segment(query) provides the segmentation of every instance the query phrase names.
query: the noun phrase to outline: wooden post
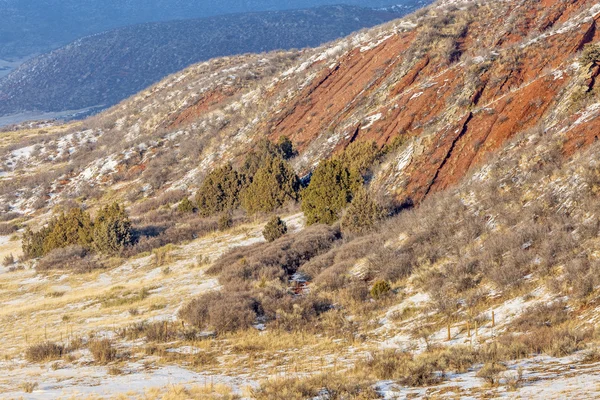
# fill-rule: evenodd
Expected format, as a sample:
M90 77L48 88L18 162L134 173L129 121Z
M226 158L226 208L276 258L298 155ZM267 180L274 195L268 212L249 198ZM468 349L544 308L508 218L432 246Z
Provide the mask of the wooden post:
M495 326L495 311L492 311L492 328L496 327Z
M477 339L478 335L478 323L476 319L475 324L475 336Z
M450 322L448 322L447 329L447 341L450 341L451 339L451 331Z
M471 334L470 321L467 321L467 335L469 339L471 336Z

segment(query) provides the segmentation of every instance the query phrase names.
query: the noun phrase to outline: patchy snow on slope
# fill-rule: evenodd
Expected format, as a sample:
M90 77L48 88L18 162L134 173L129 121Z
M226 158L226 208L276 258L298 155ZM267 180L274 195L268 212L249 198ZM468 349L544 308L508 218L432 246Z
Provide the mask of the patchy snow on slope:
M381 119L383 115L380 113L373 115L366 118L365 121L366 124L361 128L363 129L369 129L373 124Z
M394 33L392 33L378 39L377 41L369 43L365 45L360 48L360 52L363 53L378 47L379 46L389 39L394 36Z
M54 370L50 368L40 370L38 366L25 369L14 369L6 364L3 369L8 378L13 379L15 383L31 380L28 376L35 376L39 383L38 388L29 394L19 391L4 393L5 398L48 399L57 399L96 396L106 397L124 393L143 394L147 389L172 387L174 385L193 385L202 386L223 384L232 388L233 392L239 394L247 387L257 387L257 382L241 377L235 377L224 375L212 375L204 373L197 373L178 366L167 366L147 370L144 365L137 363L130 363L125 368L125 374L117 376L110 376L105 367L76 365Z
M396 170L400 172L401 172L411 163L412 159L415 149L414 143L411 142L399 155L397 159L397 163Z

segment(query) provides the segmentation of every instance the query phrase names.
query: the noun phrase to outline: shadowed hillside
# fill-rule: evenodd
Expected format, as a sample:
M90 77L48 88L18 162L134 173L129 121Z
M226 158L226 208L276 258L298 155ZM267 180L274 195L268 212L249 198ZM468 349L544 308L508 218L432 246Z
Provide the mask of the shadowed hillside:
M38 53L44 53L67 44L81 37L128 25L179 19L201 18L225 14L297 9L342 4L366 7L381 7L396 3L403 12L414 10L422 3L413 1L367 0L346 0L342 2L338 0L255 0L251 1L241 0L206 1L188 0L61 0L0 0L0 14L2 21L0 28L0 59L27 56Z
M83 109L90 107L108 107L141 90L170 74L180 70L191 64L221 56L316 46L365 27L373 26L397 17L402 14L348 6L333 6L309 10L228 15L204 19L186 20L131 26L87 37L47 54L30 60L0 82L0 116L25 111L52 112Z

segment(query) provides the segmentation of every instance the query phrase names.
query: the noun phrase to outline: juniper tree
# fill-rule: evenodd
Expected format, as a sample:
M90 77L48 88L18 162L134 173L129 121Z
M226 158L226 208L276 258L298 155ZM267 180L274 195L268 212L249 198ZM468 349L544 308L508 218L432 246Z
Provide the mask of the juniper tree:
M203 216L209 216L217 214L230 209L235 209L239 202L239 195L242 185L239 174L233 168L230 163L223 167L215 169L208 175L198 191L196 198L199 213Z
M263 232L263 236L267 242L272 242L278 239L283 236L287 233L287 224L277 216L274 216L265 226Z
M294 171L289 164L280 158L273 158L259 169L256 173L252 182L243 193L242 200L242 204L248 213L253 214L257 212L270 212L282 206L289 201L297 201L300 187L299 180Z
M362 234L373 230L376 226L377 222L384 217L384 213L383 208L379 206L376 202L371 199L367 191L363 187L356 192L356 193L352 201L343 214L341 221L341 229L346 234Z
M362 179L358 173L350 170L338 159L322 161L315 170L308 186L302 193L302 209L309 225L317 223L331 224L338 220L341 212L352 199L355 192L361 188L362 183Z
M126 212L124 207L115 202L112 204L101 209L98 214L94 222L93 237L93 244L97 251L108 253L117 253L127 246L132 244L133 239L132 234L131 223Z

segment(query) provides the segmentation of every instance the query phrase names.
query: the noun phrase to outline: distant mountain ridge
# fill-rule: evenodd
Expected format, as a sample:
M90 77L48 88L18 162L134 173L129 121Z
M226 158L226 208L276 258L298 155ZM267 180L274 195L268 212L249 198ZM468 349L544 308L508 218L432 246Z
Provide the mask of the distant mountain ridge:
M113 105L168 75L195 63L217 57L253 52L257 53L280 49L300 48L319 45L365 27L370 27L400 17L399 13L348 6L328 6L313 9L225 15L211 18L142 24L118 29L86 37L57 50L30 60L0 81L0 115L6 115L27 111L52 112Z
M350 5L368 7L382 7L395 3L391 0L227 0L217 2L200 0L19 0L0 0L0 59L26 56L48 52L84 36L134 24L182 19L201 18L232 13L237 13L299 9L342 3ZM407 0L406 5L413 8L414 0ZM397 4L404 0L396 0Z

